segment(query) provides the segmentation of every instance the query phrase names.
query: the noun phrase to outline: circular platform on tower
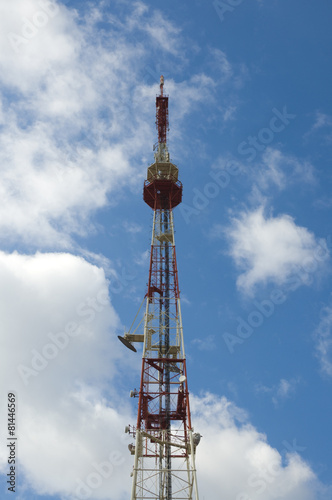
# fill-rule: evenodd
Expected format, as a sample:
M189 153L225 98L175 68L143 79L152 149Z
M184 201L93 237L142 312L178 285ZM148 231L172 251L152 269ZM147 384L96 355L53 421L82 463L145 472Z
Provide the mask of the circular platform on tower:
M182 200L182 184L179 180L175 183L169 180L156 180L152 182L145 181L144 185L143 198L146 203L153 209L173 208L180 204Z
M148 168L147 175L147 179L144 184L143 199L152 209L173 208L182 202L182 184L178 179L178 168L173 164L169 162L155 162Z

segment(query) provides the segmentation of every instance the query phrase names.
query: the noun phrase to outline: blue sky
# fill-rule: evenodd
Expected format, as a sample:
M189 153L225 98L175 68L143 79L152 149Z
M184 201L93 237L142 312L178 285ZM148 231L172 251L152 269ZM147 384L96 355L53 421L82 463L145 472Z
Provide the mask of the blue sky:
M332 496L331 412L332 348L331 244L331 149L332 144L331 73L331 5L325 1L246 0L161 2L14 0L0 4L0 233L1 399L5 402L9 390L17 392L18 476L16 498L67 500L86 498L116 500L128 499L133 461L123 427L136 422L136 402L128 397L129 391L139 385L141 356L125 350L116 337L130 326L146 292L152 213L142 200L142 187L157 138L155 127L155 102L160 74L164 75L170 115L169 151L183 182L183 204L174 210L182 309L194 427L204 436L196 453L200 499L259 500L329 500ZM0 490L6 495L7 453L3 442L6 437L6 403L1 408ZM106 466L105 478L98 471L101 463Z

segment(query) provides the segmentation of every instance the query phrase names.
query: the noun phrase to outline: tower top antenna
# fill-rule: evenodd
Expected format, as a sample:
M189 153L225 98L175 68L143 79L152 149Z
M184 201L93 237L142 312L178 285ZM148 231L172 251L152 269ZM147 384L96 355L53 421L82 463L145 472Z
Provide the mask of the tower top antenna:
M164 81L164 77L162 74L160 77L160 96L163 96L163 91Z
M165 76L161 75L160 80L160 95L156 97L156 124L158 132L158 141L159 145L163 145L163 149L166 149L167 135L167 131L169 130L168 111L168 96L164 96L164 77Z

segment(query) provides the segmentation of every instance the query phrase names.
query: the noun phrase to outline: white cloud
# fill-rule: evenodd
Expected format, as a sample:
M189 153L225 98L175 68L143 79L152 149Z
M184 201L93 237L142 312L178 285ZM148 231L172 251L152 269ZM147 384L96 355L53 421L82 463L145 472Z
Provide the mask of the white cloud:
M267 149L264 153L262 157L262 166L260 174L258 177L258 183L264 188L268 187L270 183L277 185L279 188L283 188L285 185L285 174L280 167L280 162L282 158L281 152L277 150Z
M319 111L316 111L315 118L315 124L314 122L313 129L315 130L324 127L328 126L332 126L332 118L328 115Z
M148 43L152 43L155 48L158 51L162 50L176 56L183 54L181 39L181 29L175 25L165 17L164 13L159 10L150 11L147 5L140 1L136 1L130 4L131 8L131 13L126 18L124 23L113 17L112 20L116 25L121 26L121 29L130 32L143 32L148 35L149 38Z
M182 291L181 296L181 304L185 304L189 306L193 305L192 304L192 303L186 295Z
M47 380L53 385L54 389L59 388L56 378L60 364L64 378L72 379L85 373L87 361L91 363L89 371L92 378L102 376L106 373L110 376L110 367L103 353L104 349L110 349L110 360L116 360L119 354L115 348L114 333L120 326L119 318L109 302L107 281L103 270L88 263L84 259L68 254L37 254L33 256L26 256L15 253L9 254L0 252L1 278L1 301L2 335L7 356L3 353L2 367L21 387L25 386L17 368L19 364L31 367L33 349L41 353L48 343L57 343L50 338L59 335L59 343L66 342L66 347L53 348L57 352L54 361L50 360L45 369L39 374L28 375L26 379L28 390L34 391ZM73 335L65 341L64 328L73 331ZM71 365L71 356L77 357L75 364ZM50 348L50 359L53 352Z
M214 48L212 49L211 47L210 51L211 55L212 55L214 64L216 64L219 72L220 72L220 76L223 81L224 82L232 77L234 73L234 70L232 66L229 61L225 52L219 49Z
M178 36L180 33L180 29L174 26L171 22L166 19L160 11L155 11L152 18L142 25L141 27L150 35L152 43L156 43L160 48L169 52L175 55L179 55L182 48L178 42ZM137 21L140 23L140 20Z
M282 398L288 397L290 393L290 392L294 390L294 388L290 382L285 379L281 379L277 390L277 395Z
M148 8L141 1L129 6L128 14L123 14L124 21L103 11L103 1L93 6L86 5L78 12L61 4L40 0L14 0L0 5L0 120L7 125L2 130L0 140L1 195L0 232L3 241L10 244L19 240L23 243L45 248L72 248L74 235L85 236L94 229L90 216L102 207L115 204L124 193L123 187L131 189L143 180L142 158L152 147L156 134L154 130L154 100L158 84L155 80L149 86L142 75L142 67L148 72L148 61L156 49L180 59L181 31L159 12ZM172 94L172 133L181 146L180 122L192 111L194 105L209 101L216 84L213 79L201 72L192 75L190 80L177 83L167 78L167 91ZM98 28L101 20L109 25L107 32ZM149 159L143 161L148 166Z
M278 384L271 387L264 386L263 384L258 384L255 389L257 393L270 394L272 397L272 401L275 407L277 407L283 402L287 399L291 397L291 395L295 393L297 387L300 381L297 377L290 380L281 379Z
M228 498L236 500L271 500L279 497L285 500L316 500L320 486L310 466L295 452L290 452L282 447L281 453L268 444L266 436L258 432L249 422L246 414L224 398L219 398L213 395L209 394L198 398L192 397L193 419L196 431L201 433L203 437L197 449L197 465L200 494L201 498Z
M309 131L304 135L304 139L311 135L318 130L322 129L323 128L331 128L332 124L332 117L327 114L322 112L318 110L316 110L313 124ZM331 139L331 136L328 138Z
M54 1L53 11L40 7L41 2L44 6L47 2L35 0L15 0L9 4L2 2L0 7L1 21L0 49L0 66L7 71L1 75L2 82L9 86L13 86L20 92L33 92L33 86L39 84L40 78L47 71L49 63L59 63L68 61L80 42L79 32L75 27L73 16L68 17L65 7L60 8ZM70 30L74 30L73 45L68 44L69 39L63 35Z
M141 232L143 228L142 227L140 224L133 222L128 221L124 221L123 224L125 231L131 234L136 234Z
M6 126L1 135L0 163L2 171L1 194L4 201L0 215L1 233L6 240L20 237L26 242L41 246L69 247L71 243L70 234L85 234L90 230L89 215L95 210L112 202L109 197L111 192L114 198L124 183L128 186L133 184L132 168L129 163L130 149L136 141L129 144L129 136L123 135L123 140L113 141L123 130L125 115L120 108L128 87L130 64L135 71L134 57L130 50L130 43L126 46L114 36L112 51L108 51L110 41L106 41L96 34L93 23L79 25L76 12L54 3L55 14L15 52L8 39L8 33L16 33L22 36L41 10L41 2L15 0L4 8L0 19L2 55L0 59L3 110ZM110 125L106 129L106 120L97 120L102 108L107 115ZM7 89L17 94L11 103L7 96ZM122 79L127 82L126 86L120 84Z
M255 184L263 190L266 190L272 186L276 186L281 190L285 189L296 182L296 183L303 182L309 184L315 184L316 180L314 174L314 168L311 163L305 160L301 160L291 155L286 155L279 150L274 148L268 147L263 153L260 161L256 163L252 170L252 174L255 180Z
M210 228L208 235L210 239L220 239L224 236L225 230L224 226L220 224L216 223Z
M232 105L231 105L229 106L228 106L224 112L224 113L223 117L225 122L229 121L230 120L234 120L235 118L235 116L234 116L237 110L236 106Z
M330 305L323 308L320 315L321 319L314 333L314 338L316 342L316 353L321 365L321 369L324 374L330 377L332 376L332 306Z
M135 257L135 264L137 264L139 266L143 266L147 269L149 265L150 254L150 250L146 250L139 255Z
M233 218L231 226L225 230L230 242L230 253L238 268L242 271L237 280L238 287L247 294L252 294L257 285L271 282L280 285L287 284L287 280L292 277L297 278L300 284L307 284L311 282L314 275L324 264L329 254L324 240L319 240L307 228L296 225L293 218L285 214L274 217L265 216L263 206L254 210L241 213L239 217Z
M3 201L0 211L0 224L2 238L8 241L20 235L23 241L40 247L61 246L68 248L71 244L70 234L86 235L91 228L89 218L90 212L107 204L109 193L116 192L130 174L131 170L128 161L119 147L104 147L95 152L88 148L80 147L75 158L68 157L65 151L58 148L44 126L37 124L28 131L21 130L15 125L0 137L0 160L2 168L2 180L0 188Z
M1 395L13 389L17 396L17 413L21 477L24 487L38 495L58 495L65 500L81 498L123 500L128 497L131 486L130 472L133 465L133 458L128 451L124 426L136 421L132 410L119 391L123 386L122 379L129 370L139 378L140 357L129 357L115 336L120 322L109 300L104 272L81 258L66 254L38 254L31 256L2 253L0 257L0 304L2 347L0 355L1 377ZM221 492L224 497L237 499L238 493L247 492L253 500L259 500L263 488L266 500L274 499L277 493L282 495L283 500L313 500L315 488L319 486L311 469L296 453L287 454L285 464L279 452L271 447L264 436L249 423L247 413L223 398L207 394L191 398L195 430L204 436L197 450L197 464L199 487L202 498L217 498ZM0 466L2 474L6 472L6 455L3 448L0 453ZM22 376L17 369L23 365L37 373ZM1 421L6 419L2 408ZM267 473L270 481L263 480Z
M216 335L207 335L206 337L200 338L196 338L191 341L192 344L196 346L201 351L209 351L214 350L216 349L215 336Z
M78 486L77 479L84 481L95 469L93 464L107 461L113 464L114 469L109 478L104 480L91 498L106 498L111 488L115 498L122 498L128 495L131 458L122 439L124 427L133 420L128 404L120 398L113 381L118 372L117 363L128 367L127 360L116 336L120 321L110 302L105 276L103 270L88 263L82 258L67 254L38 254L30 256L0 252L0 306L2 347L0 355L2 400L9 390L15 390L17 397L17 430L19 437L20 471L28 485L39 494L62 494L66 498L75 493ZM1 471L5 472L7 463L5 453L2 449L1 456ZM2 409L1 421L6 420Z
M320 199L315 200L313 204L315 208L326 210L332 207L332 199L326 196L324 196Z

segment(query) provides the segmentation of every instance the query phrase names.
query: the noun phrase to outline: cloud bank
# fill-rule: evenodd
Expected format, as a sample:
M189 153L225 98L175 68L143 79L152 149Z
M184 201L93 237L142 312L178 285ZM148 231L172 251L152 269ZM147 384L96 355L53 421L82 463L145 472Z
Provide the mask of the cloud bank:
M325 240L320 240L306 228L297 225L291 216L284 214L275 217L265 215L263 206L251 211L242 212L239 217L233 218L231 226L225 231L230 243L230 254L241 272L237 279L237 285L240 290L249 295L253 294L257 286L272 283L279 285L292 285L291 281L297 278L300 284L306 284L311 283L313 277L324 265L329 256Z
M121 19L109 13L103 2L81 6L80 13L64 4L47 0L14 0L0 7L0 122L2 129L0 144L1 185L0 233L3 244L20 242L36 248L51 249L72 249L75 235L86 236L95 230L92 220L93 215L102 208L114 205L130 190L140 188L148 160L145 151L150 151L155 140L154 121L154 98L158 90L159 73L147 63L157 50L163 53L167 61L183 61L181 30L163 16L160 11L150 9L141 2L137 2L125 9ZM200 72L177 84L171 79L167 79L167 89L172 95L173 106L172 127L176 140L181 144L180 122L196 107L205 102L211 102L216 84L213 79ZM224 54L224 65L229 73L230 64ZM103 23L107 25L108 30L100 29Z
M316 345L316 355L320 362L322 373L330 378L332 375L332 308L330 304L321 309L320 316L320 321L314 332L314 338Z
M79 257L62 253L37 254L30 256L0 252L0 313L2 318L1 393L5 399L8 391L15 391L17 398L20 472L23 476L25 487L39 494L58 495L67 500L88 498L118 500L128 498L131 485L130 474L133 464L123 426L135 422L133 409L125 399L122 388L128 389L131 374L139 377L139 357L130 359L115 336L121 325L107 292L107 283L103 270ZM222 397L205 394L191 398L195 429L204 436L196 452L199 483L202 498L217 498L221 493L228 498L259 500L263 490L266 500L276 498L277 492L285 500L312 500L319 485L312 470L295 451L283 456L269 445L266 438L251 425L245 412ZM6 456L2 448L0 458L2 473L6 471ZM6 419L2 408L1 421Z

